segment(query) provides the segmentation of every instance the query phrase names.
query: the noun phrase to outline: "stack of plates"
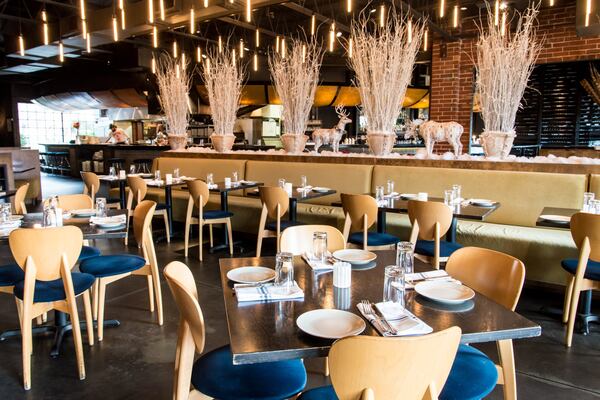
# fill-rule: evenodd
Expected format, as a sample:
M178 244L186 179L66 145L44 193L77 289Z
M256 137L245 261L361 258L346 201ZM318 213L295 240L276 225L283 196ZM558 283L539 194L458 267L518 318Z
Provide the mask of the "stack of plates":
M557 215L543 214L545 215L540 215L540 219L550 222L559 223L565 224L570 223L570 217L561 215Z

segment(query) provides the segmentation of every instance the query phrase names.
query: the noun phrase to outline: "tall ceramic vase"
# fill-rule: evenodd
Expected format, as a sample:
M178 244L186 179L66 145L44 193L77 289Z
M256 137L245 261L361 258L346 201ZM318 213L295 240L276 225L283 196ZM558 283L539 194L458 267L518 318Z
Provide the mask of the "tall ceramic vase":
M187 140L187 136L185 135L168 135L168 138L169 144L172 150L183 150L186 148Z
M221 135L215 134L213 133L210 137L214 148L217 152L222 153L231 151L232 148L235 141L235 135L231 134Z
M507 132L495 131L484 131L480 136L480 140L486 157L498 158L503 159L508 156L512 147L516 134L514 131Z
M283 146L284 150L289 154L300 154L304 151L306 143L308 139L308 136L304 134L293 134L287 133L282 135L281 134L281 139Z
M394 146L396 137L395 133L386 132L380 131L369 131L367 134L367 142L370 149L372 153L376 156L383 156L391 154Z

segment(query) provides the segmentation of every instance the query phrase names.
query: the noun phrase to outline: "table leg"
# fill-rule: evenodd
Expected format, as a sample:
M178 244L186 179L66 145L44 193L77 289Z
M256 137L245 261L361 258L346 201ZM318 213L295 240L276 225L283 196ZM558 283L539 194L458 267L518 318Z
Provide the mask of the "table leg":
M379 208L378 210L377 231L379 233L385 233L386 231L386 218L387 214L384 210Z
M221 210L227 212L228 210L228 192L223 190L220 194ZM225 246L228 246L228 235L227 230L224 226L223 231L223 242Z
M169 185L165 185L165 203L166 207L169 226L169 234L171 238L173 236L172 219L172 193L171 186Z
M126 181L120 178L119 183L119 190L120 202L120 206L122 210L126 209L127 206L126 201Z
M451 242L456 242L457 219L457 218L453 216L451 224L448 231L446 235L446 241Z
M289 203L289 221L294 222L296 221L297 217L297 200L294 198L290 198Z

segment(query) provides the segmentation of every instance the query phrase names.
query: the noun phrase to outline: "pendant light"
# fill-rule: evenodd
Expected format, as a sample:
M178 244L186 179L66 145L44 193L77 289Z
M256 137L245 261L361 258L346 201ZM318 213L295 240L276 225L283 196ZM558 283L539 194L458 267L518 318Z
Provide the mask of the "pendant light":
M148 0L148 20L150 24L154 23L154 5L153 0Z
M253 69L255 72L258 71L258 56L256 52L254 52L253 59Z
M48 24L47 13L45 7L44 8L41 13L43 24L43 39L44 45L48 45L49 43L49 33Z
M158 48L158 28L155 26L153 26L153 31L152 36L153 34L153 46L154 48Z

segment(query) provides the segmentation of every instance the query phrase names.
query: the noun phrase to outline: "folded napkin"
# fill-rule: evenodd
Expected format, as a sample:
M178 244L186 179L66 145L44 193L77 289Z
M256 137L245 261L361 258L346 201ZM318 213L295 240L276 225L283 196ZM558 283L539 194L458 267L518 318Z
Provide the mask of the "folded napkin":
M234 289L238 300L238 302L257 301L284 300L303 299L305 294L295 281L289 292L286 293L282 287L277 286L272 283L260 284L256 285L238 284L234 285Z
M113 223L121 223L125 224L127 220L125 213L120 215L103 217L95 217L97 216L90 217L90 223L95 224L102 223L100 224Z
M159 186L164 184L164 180L159 180L148 178L144 179L144 180L148 185L155 186Z
M357 307L361 313L373 326L382 336L389 337L407 336L422 335L430 333L434 330L401 305L390 302L383 303L383 302L375 305L387 321L397 332L393 334L387 331L384 326L379 317L371 315L366 315L365 308L362 303L358 303Z
M181 175L178 179L182 181L192 181L197 179L194 177L182 176Z
M330 262L331 255L329 253L325 262L314 259L311 254L306 252L302 254L303 260L315 271L333 271L333 263Z
M210 189L214 189L218 188L218 185L214 183L212 184L207 184L208 188Z
M444 281L460 283L459 281L453 278L444 270L433 270L420 273L413 273L405 275L405 289L414 289L414 287L417 283L427 281Z
M394 192L384 195L384 198L396 198L400 196L401 195L397 192Z
M0 228L1 230L12 229L16 228L20 226L22 221L20 220L8 220L8 221L0 223Z
M308 185L304 187L298 187L297 190L299 192L308 192L312 190L312 186L310 185Z
M255 181L244 180L240 180L239 182L238 180L239 184L244 185L252 185L256 183Z

